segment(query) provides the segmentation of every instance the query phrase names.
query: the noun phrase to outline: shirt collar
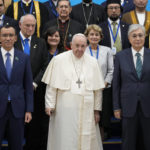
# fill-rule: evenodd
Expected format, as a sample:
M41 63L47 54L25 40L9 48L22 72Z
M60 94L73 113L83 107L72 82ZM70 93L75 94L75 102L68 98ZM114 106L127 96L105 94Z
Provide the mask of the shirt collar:
M23 40L23 42L26 38L22 33L20 30L20 34ZM29 41L31 41L31 37L32 36L28 37Z
M113 21L109 18L108 19L109 23L112 24L112 22L115 22ZM120 21L120 19L117 19L117 20L115 21L118 25Z
M0 16L0 20L2 20L4 15L3 14Z
M132 47L131 46L133 56L137 55L136 54L136 53L140 53L140 54L143 58L144 52L144 48L143 46L139 52L138 52Z
M14 56L14 47L9 51L6 50L2 47L1 46L1 50L3 57L5 57L7 52L9 52L11 56Z
M21 1L25 4L27 3L25 0L24 0ZM28 4L31 3L32 0L29 0L28 2Z

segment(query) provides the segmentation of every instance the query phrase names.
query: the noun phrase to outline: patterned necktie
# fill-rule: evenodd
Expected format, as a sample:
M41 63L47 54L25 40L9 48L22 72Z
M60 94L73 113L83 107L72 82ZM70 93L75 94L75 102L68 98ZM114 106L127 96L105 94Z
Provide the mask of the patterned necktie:
M142 55L140 53L136 53L137 58L136 61L136 71L139 79L140 79L142 70L142 61L140 56Z
M30 50L29 43L29 39L27 37L24 41L24 53L28 55L30 55Z
M11 65L11 61L10 57L11 55L8 51L6 54L7 59L6 60L6 64L5 65L8 79L10 80L11 72L11 68L12 70Z
M118 25L117 22L112 22L113 28L113 34L115 38L116 32L117 34L116 40L113 46L116 47L117 52L119 52L122 48L121 39L120 41L119 32L118 34L117 31L116 25Z

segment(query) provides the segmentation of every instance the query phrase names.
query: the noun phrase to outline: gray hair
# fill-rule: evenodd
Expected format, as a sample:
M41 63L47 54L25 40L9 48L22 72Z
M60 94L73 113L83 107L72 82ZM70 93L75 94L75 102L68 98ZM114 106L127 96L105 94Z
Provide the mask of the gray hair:
M79 36L84 38L87 44L87 39L85 35L81 33L78 33L74 35L72 39L72 44L74 42L77 37L79 37Z
M145 34L145 27L143 25L137 24L133 24L129 26L128 33L128 38L130 34L130 33L136 30L141 29L142 29L142 30L145 36L146 32Z
M30 16L35 20L36 23L36 19L34 15L30 14L26 14L22 16L21 15L20 21L18 22L23 23L25 17Z

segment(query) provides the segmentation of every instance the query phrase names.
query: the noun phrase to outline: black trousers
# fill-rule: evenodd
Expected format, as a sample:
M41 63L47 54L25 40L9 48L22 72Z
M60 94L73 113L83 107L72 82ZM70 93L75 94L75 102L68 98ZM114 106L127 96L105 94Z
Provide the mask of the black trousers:
M103 95L102 108L102 112L99 114L101 115L100 126L106 128L110 128L111 124L112 109L112 88L106 88L105 90L104 88Z
M141 150L145 149L146 150L150 150L150 118L146 118L143 114L140 103L138 103L137 110L134 116L134 117L129 118L125 117L123 117L122 124L123 136L122 134L123 138L122 150L140 150L140 147L136 147L140 144L136 142L141 142L144 147L144 149L142 146Z
M25 131L26 143L24 149L25 150L47 150L47 140L48 134L49 118L50 117L45 114L45 87L44 83L41 83L36 90L34 94L34 112L32 114L32 119L30 123L28 124L26 124Z

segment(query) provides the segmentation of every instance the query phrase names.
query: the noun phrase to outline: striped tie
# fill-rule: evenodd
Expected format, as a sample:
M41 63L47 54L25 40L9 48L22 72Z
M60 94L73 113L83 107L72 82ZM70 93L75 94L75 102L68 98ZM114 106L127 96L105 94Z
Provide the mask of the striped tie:
M136 61L136 71L139 79L140 79L142 70L142 65L141 56L140 58L141 54L140 53L136 53L137 58Z

